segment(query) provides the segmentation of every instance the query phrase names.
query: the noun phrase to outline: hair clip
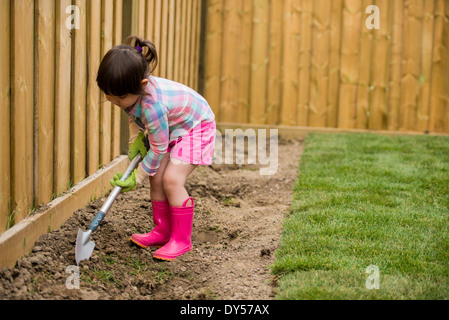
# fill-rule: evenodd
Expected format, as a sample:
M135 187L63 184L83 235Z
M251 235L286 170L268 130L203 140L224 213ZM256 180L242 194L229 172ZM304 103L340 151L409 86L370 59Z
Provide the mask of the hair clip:
M139 46L134 47L140 52L142 53L143 51L141 47Z

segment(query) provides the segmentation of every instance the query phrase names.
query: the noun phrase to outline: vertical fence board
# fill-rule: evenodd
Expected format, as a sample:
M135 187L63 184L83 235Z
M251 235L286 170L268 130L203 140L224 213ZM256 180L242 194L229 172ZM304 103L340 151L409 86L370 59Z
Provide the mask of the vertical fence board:
M265 123L267 103L268 52L269 36L268 22L269 16L269 0L257 0L253 2L253 17L251 51L251 61L250 112L249 123Z
M195 79L195 75L197 72L196 58L197 56L197 45L199 33L197 29L197 24L199 16L198 13L198 0L192 0L192 16L191 21L192 25L191 29L192 39L190 61L189 76L188 85L192 88L196 90Z
M112 123L112 106L111 102L107 101L104 96L101 97L100 114L100 140L101 146L100 161L100 165L105 165L111 161L111 157ZM112 47L113 35L113 2L109 0L102 0L102 45L101 54L102 58Z
M341 50L341 80L339 98L338 128L354 128L356 123L356 99L358 78L359 60L360 27L361 13L361 2L358 0L345 0L343 10L342 42L344 45Z
M167 11L168 19L168 33L167 52L166 56L167 74L168 79L174 80L174 52L175 30L175 0L169 0L168 7L168 13Z
M155 0L154 13L154 21L153 25L154 37L153 43L155 44L158 54L159 62L157 68L155 69L153 74L157 76L161 75L160 69L161 71L161 51L160 53L161 47L161 25L162 5L162 1L164 0Z
M153 0L148 0L147 2L146 0L146 4L145 11L146 9L145 22L145 39L146 39L153 42L154 40L154 11L155 1Z
M356 112L356 120L355 125L357 129L364 129L368 127L370 104L370 93L372 64L373 42L373 36L376 31L365 27L365 22L368 16L365 12L365 8L373 3L372 0L363 0L363 6L362 6L364 14L361 15L360 24L362 26L361 31L359 53L359 63L358 67L359 71L357 91Z
M145 32L146 11L145 8L146 4L146 0L138 0L137 5L137 36L144 38ZM117 2L114 2L114 8L117 4Z
M186 74L185 65L186 44L187 24L187 2L188 1L182 0L181 17L181 30L182 28L181 39L180 48L182 53L180 55L180 60L178 61L179 65L179 75L178 82L184 82L185 74Z
M174 28L175 26L174 53L174 69L173 80L179 82L180 80L180 70L181 48L181 40L182 26L181 22L182 12L182 0L176 0L175 3L175 21Z
M237 105L235 115L235 121L247 123L249 120L250 96L251 70L252 34L253 18L253 3L249 1L243 1L240 5L240 16L239 14L240 22L240 29L239 42L236 48L238 57L239 70L238 85L238 95L236 98Z
M237 109L237 104L234 98L237 94L238 90L238 79L239 77L238 58L235 53L235 49L237 45L238 34L240 33L239 4L239 0L225 0L224 9L224 20L226 23L223 27L225 31L222 38L223 54L226 58L223 62L221 72L222 78L222 85L220 107L221 111L220 116L221 121L232 121Z
M53 164L54 132L54 87L55 53L54 49L55 37L55 3L51 1L46 1L40 0L36 3L38 12L37 16L36 55L38 64L36 81L37 87L37 98L38 124L37 131L38 137L37 148L38 152L37 157L37 188L36 192L37 198L37 204L45 203L50 201L53 195Z
M168 39L168 15L169 1L165 0L162 1L161 22L161 26L160 45L159 49L160 57L159 63L160 67L159 69L159 73L161 77L167 77L167 61Z
M300 10L301 0L286 0L284 3L284 35L283 58L282 94L281 125L296 125L297 112L297 101L299 85L298 78L298 65L300 45L300 36L298 30L300 30Z
M332 0L332 12L330 30L329 75L328 100L327 105L327 127L337 127L338 103L340 64L341 36L342 12L343 0Z
M283 21L282 17L283 9L283 1L271 1L270 14L269 61L268 59L269 67L268 65L269 70L268 87L267 116L266 123L270 123L278 124L279 122L280 99L282 60L282 33ZM241 31L244 32L249 28L246 27ZM242 122L246 122L246 118L242 120ZM251 30L249 29L249 34Z
M12 21L12 30L13 34L11 38L13 42L11 55L12 75L12 99L11 118L12 130L11 134L12 144L12 157L13 195L15 215L15 222L20 221L26 216L33 205L33 159L33 140L34 112L33 97L34 91L33 87L34 31L34 1L16 1L11 4L13 8Z
M323 127L326 126L327 110L326 111L327 103L329 56L330 42L329 38L330 34L331 8L326 0L313 0L313 33L312 44L313 50L311 62L310 96L308 123L309 126ZM299 90L303 89L301 82Z
M113 106L112 113L112 136L111 156L113 160L120 155L120 140L121 133L119 129L121 124L121 115L122 113L120 108L116 106ZM113 37L113 47L122 43L122 20L123 0L114 0L114 14ZM144 25L142 36L143 37L145 33L145 27ZM145 5L142 9L145 15Z
M416 125L416 129L422 132L428 129L429 125L430 88L430 78L431 74L434 28L434 19L435 1L425 1L424 4L423 31L423 35L420 41L422 44L422 58L421 65L420 88L418 102L418 122Z
M66 17L65 8L71 4L71 0L57 1L56 20L56 51L55 96L55 141L54 184L55 194L58 195L68 189L70 177L70 97L71 61L71 46L70 31L65 25Z
M399 126L399 112L401 101L401 76L402 54L402 37L403 31L402 27L403 23L403 1L393 1L393 17L391 35L392 33L391 49L389 91L388 121L387 128L388 130L397 131Z
M442 91L443 99L444 103L443 104L443 110L444 126L442 132L449 133L449 89L448 91L449 85L449 1L446 0L444 10L445 14L444 25L444 37L443 46L446 51L446 58L444 59L445 65L444 67L446 71L445 72L446 77L443 84L443 88L447 88Z
M101 21L101 0L90 0L88 4L88 20L89 22L87 26L88 30L87 44L88 48L88 74L87 97L86 113L87 121L87 171L89 175L93 174L99 167L99 151L100 141L99 137L100 125L100 91L97 85L96 80L97 71L100 64L100 59L101 49L100 45Z
M297 106L296 125L304 126L308 125L311 79L311 68L312 46L312 29L313 31L312 22L314 0L302 0L301 20L300 29L300 37L299 66L298 73L299 71L299 88Z
M372 71L371 74L371 86L370 90L371 94L370 99L370 109L367 129L378 130L386 129L387 125L386 116L387 118L387 96L388 84L387 80L389 72L389 54L390 44L389 35L391 32L391 21L389 18L391 12L392 2L387 0L377 0L375 4L379 7L380 13L380 29L374 33L372 58L370 63Z
M421 39L422 35L423 5L423 0L409 0L405 5L406 18L404 22L403 53L403 61L404 59L401 87L402 85L401 108L402 113L400 130L408 131L412 130L417 122L417 102L419 90L419 83L421 67L421 44L417 41L413 40L417 37Z
M187 4L186 13L186 41L185 46L184 67L185 71L184 76L182 80L182 84L189 85L190 69L191 54L192 40L192 20L191 22L192 16L192 0L186 0Z
M7 227L10 203L11 192L10 190L11 186L10 155L11 157L10 148L10 106L10 38L10 0L0 1L0 43L4 44L0 48L0 108L2 116L0 119L0 144L1 148L0 159L0 169L3 174L0 179L0 233L4 231Z
M197 40L196 39L195 54L195 69L191 72L193 72L193 86L196 91L200 91L200 65L201 53L202 49L201 47L202 35L203 13L203 4L202 0L196 0L197 4L196 9L197 11L196 28L195 32Z
M86 67L87 63L86 52L86 13L87 5L86 0L77 0L73 3L80 9L79 23L80 23L79 29L72 29L72 67L72 99L71 122L71 159L73 159L71 166L71 174L74 185L85 178L86 172L86 109L86 88L87 76Z
M433 132L444 132L445 120L448 110L444 113L448 97L447 95L448 89L444 87L445 82L445 78L449 64L447 60L447 56L449 52L449 44L447 39L449 36L449 30L447 22L445 19L445 10L449 10L449 6L448 1L442 0L436 0L435 7L434 47L432 61L432 84L430 96L430 111L429 130Z
M223 18L222 13L224 9L223 6L223 0L207 0L207 17L205 53L204 64L205 64L204 95L212 109L218 120L221 119L220 107L221 85L221 62L223 58L222 53L222 41L223 27L222 29Z

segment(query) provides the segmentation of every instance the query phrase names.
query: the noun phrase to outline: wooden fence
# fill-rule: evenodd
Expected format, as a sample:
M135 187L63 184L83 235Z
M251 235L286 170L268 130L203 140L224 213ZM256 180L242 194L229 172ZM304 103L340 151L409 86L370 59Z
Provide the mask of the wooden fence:
M122 153L127 132L126 122L120 109L106 100L96 85L96 73L102 57L108 50L132 33L155 41L159 52L161 62L155 74L179 81L197 89L198 78L201 0L21 0L0 0L0 106L2 115L0 119L0 233L30 214L36 206L48 202L99 169Z
M104 53L132 33L156 42L161 61L154 74L178 81L200 91L210 103L219 122L310 127L344 128L449 133L449 0L133 0L0 0L0 106L2 113L0 120L0 232L26 217L37 205L48 202L111 161L126 149L126 120L121 111L105 100L95 82L97 69ZM380 29L368 29L366 23L373 13L365 10L373 4L379 8ZM71 18L79 8L79 21ZM70 24L79 22L79 28L70 29Z
M275 125L407 131L449 133L449 0L243 0L208 0L204 68L204 94L220 122ZM380 29L369 29L366 23L375 17L379 17ZM366 9L372 5L378 6L379 14L373 16L374 12Z
M158 53L160 57L159 65L155 70L154 75L170 79L184 84L198 91L200 52L201 16L202 0L138 0L134 8L132 21L137 29L137 34L146 39L152 40L158 49Z

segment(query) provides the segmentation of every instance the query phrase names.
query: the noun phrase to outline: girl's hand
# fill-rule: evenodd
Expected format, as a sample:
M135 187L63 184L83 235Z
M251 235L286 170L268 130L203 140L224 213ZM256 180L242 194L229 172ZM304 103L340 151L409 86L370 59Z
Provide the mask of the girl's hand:
M129 147L129 159L132 160L139 152L141 155L142 159L146 156L147 152L147 149L145 145L144 140L145 136L143 132L140 132L135 140Z
M137 186L136 176L137 174L137 169L134 169L132 173L125 181L121 181L122 173L118 172L113 178L110 182L113 187L117 186L122 187L122 192L126 192L134 190Z

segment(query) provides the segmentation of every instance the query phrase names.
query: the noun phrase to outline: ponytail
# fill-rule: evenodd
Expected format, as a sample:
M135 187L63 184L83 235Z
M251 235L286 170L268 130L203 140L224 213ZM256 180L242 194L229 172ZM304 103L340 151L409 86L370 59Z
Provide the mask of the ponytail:
M125 39L125 44L127 44L135 48L143 55L149 66L149 72L152 73L155 69L157 67L158 61L158 57L156 48L153 42L152 42L148 40L144 40L136 36L130 36Z
M97 74L97 84L104 93L108 95L120 96L128 94L149 95L147 91L143 88L141 83L143 79L149 78L157 66L158 62L158 57L155 45L151 41L143 40L136 36L130 36L125 40L125 44L116 46L107 52L103 58Z

